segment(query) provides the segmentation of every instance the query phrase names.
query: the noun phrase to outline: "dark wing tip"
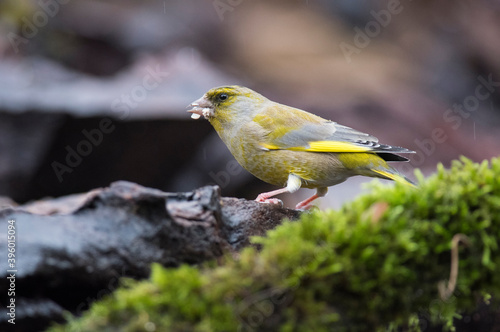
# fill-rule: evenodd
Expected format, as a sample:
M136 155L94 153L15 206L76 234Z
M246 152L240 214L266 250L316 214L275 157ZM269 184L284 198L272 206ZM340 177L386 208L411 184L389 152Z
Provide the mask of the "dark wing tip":
M385 161L392 162L407 162L410 160L407 158L393 153L387 152L376 152L377 155Z
M375 153L385 161L409 161L409 159L401 156L395 153L414 153L416 152L402 147L394 146L383 144L379 144L378 142L362 140L360 140L355 143L361 144L365 146L369 147L373 150L371 152Z
M378 153L385 153L383 152L392 153L415 153L415 151L410 150L406 148L395 146L388 145L379 143L374 141L359 140L355 142L371 148L372 148L372 151Z

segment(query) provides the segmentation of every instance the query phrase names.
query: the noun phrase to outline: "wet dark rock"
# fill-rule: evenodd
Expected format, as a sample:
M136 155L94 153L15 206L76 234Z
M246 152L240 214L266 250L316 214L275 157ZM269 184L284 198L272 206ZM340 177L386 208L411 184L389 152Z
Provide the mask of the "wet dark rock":
M63 320L63 309L79 315L89 304L114 290L118 286L120 277L143 278L148 276L152 261L173 267L183 263L194 264L215 259L225 253L237 250L249 244L249 236L260 235L280 224L284 218L298 219L299 211L233 198L221 198L218 186L209 186L185 193L167 193L156 189L146 188L130 182L121 181L113 183L109 188L98 189L82 194L35 202L17 207L5 208L0 212L0 228L6 231L8 220L14 220L16 229L16 321L15 330L41 330L51 322ZM0 311L0 330L5 330L8 317L4 306ZM8 283L0 283L1 303L7 303ZM5 280L8 275L7 268L1 268L0 277ZM1 237L0 242L6 248L6 237Z

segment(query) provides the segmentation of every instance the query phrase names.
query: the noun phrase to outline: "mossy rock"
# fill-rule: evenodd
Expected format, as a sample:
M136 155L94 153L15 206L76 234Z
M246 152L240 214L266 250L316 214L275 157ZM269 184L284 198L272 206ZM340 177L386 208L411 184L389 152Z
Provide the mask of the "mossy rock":
M424 318L453 331L453 319L475 308L480 301L494 301L489 294L500 295L500 284L497 269L500 265L498 241L500 237L500 158L478 164L463 158L446 171L440 164L436 174L427 179L417 172L418 188L397 184L388 187L375 182L371 192L344 206L339 211L319 211L304 214L298 222L285 222L264 237L253 238L253 242L261 245L261 249L246 248L236 257L226 257L223 263L206 265L200 268L185 266L170 270L154 264L150 281L125 280L122 287L108 297L96 303L80 318L70 318L68 325L52 327L51 331L238 331L333 331L419 330ZM446 291L450 276L453 246L459 258L456 286Z

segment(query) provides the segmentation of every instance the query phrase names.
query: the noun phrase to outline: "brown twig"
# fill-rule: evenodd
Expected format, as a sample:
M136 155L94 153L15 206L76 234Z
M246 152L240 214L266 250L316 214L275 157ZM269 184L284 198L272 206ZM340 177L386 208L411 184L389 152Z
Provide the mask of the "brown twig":
M451 260L450 275L447 287L444 281L439 282L438 287L439 293L441 300L445 301L450 298L453 293L455 289L458 276L459 260L459 250L458 246L460 242L461 242L468 246L471 244L467 236L463 234L455 234L452 239L451 254Z

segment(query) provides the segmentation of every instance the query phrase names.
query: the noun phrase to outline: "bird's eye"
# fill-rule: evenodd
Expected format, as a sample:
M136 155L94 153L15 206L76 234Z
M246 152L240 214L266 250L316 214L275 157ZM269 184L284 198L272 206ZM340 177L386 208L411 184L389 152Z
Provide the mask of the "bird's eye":
M219 101L224 101L228 99L228 95L224 93L221 94L220 93L218 97Z

